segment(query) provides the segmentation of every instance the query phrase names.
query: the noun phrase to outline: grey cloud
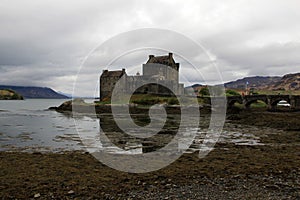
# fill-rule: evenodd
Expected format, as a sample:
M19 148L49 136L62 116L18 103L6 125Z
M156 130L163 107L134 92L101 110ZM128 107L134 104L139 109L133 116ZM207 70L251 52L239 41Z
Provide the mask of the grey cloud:
M187 1L183 5L182 1L162 1L158 0L148 1L135 0L129 1L106 0L102 1L80 1L37 1L33 0L25 1L3 0L0 5L0 84L31 85L51 86L55 89L70 93L78 70L82 62L90 51L111 37L123 32L146 27L169 29L176 31L193 39L198 43L203 45L217 64L225 82L250 75L282 75L286 73L299 71L300 36L300 30L297 26L300 19L299 5L298 1L276 1L272 0L260 1ZM178 61L182 62L181 67L182 76L189 77L191 82L199 82L203 81L214 82L214 71L210 69L209 64L197 50L198 49L182 49L189 54L194 60L202 60L200 68L204 78L194 74L186 63L177 56ZM101 63L109 62L110 53L117 49L118 45L128 45L140 43L140 37L132 38L123 44L117 44L103 52L103 60L91 59L85 64L91 67L84 73L80 84L89 91L89 74L100 74L103 67ZM115 61L115 69L125 67L134 74L139 68L140 64L146 61L149 53L158 54L163 52L158 51L140 51L122 57ZM144 40L155 40L166 45L173 42L172 38L156 37L150 34L144 36ZM184 48L184 41L175 41L176 45Z

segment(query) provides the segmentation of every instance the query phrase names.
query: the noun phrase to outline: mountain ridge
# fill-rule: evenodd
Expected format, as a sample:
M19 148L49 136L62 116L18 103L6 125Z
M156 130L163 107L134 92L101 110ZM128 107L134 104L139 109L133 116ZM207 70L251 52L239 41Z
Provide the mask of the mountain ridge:
M281 80L281 77L279 76L252 76L250 77L246 77L232 81L228 82L224 84L225 88L236 89L245 89L246 87L251 88L260 88L272 85Z
M52 89L48 87L29 86L22 86L4 85L0 85L0 89L9 89L17 92L17 93L21 95L25 98L42 98L47 99L45 98L56 99L66 99L70 98L66 96L58 93Z
M300 73L294 73L292 74L287 74L282 77L281 80L274 84L268 87L270 88L267 89L278 90L300 90Z
M240 89L251 88L267 90L287 90L285 91L292 90L300 90L300 73L291 73L281 76L254 76L241 78L234 81L230 81L224 84L225 88L232 89Z

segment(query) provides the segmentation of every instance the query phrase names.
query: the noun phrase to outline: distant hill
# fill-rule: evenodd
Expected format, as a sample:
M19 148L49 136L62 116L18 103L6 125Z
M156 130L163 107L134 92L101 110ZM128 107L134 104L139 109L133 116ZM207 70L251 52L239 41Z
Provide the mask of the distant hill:
M300 90L300 73L297 73L293 74L288 74L283 76L280 80L268 87L269 90Z
M247 84L248 89L249 88L254 88L261 89L272 85L280 81L281 79L281 77L277 76L255 76L253 77L247 77L234 81L228 82L224 84L225 88L236 89L245 89Z
M247 87L250 88L260 89L267 90L287 90L285 91L292 90L300 90L300 73L296 73L292 74L287 74L281 77L279 76L263 76L247 77L234 81L228 82L224 84L225 88L236 89L244 89L246 88L246 84L248 83Z
M201 84L195 84L193 85L185 87L188 88L194 88L203 87L203 85Z
M205 85L199 84L195 84L190 86L185 87L185 89L192 89L192 91L198 92L202 89L201 88L205 87Z
M21 95L25 98L42 98L59 99L63 99L68 98L67 96L60 94L56 92L50 88L46 87L41 87L23 86L16 86L4 85L0 85L0 89L9 89L17 92L17 93Z

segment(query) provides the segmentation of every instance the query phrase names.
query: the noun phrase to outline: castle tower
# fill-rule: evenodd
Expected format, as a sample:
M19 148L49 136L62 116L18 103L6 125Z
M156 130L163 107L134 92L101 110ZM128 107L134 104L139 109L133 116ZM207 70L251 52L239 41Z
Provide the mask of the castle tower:
M103 72L101 76L100 77L100 101L101 101L105 98L110 98L115 85L123 75L126 75L125 69L120 70L114 71L103 70ZM125 85L127 83L124 83L124 87Z
M174 80L177 84L179 80L179 63L176 63L173 57L173 53L169 53L168 55L163 56L159 56L149 55L149 58L145 65L144 63L143 66L143 75L146 76L152 76L159 75L164 76L166 80ZM153 65L154 64L160 64L165 66Z

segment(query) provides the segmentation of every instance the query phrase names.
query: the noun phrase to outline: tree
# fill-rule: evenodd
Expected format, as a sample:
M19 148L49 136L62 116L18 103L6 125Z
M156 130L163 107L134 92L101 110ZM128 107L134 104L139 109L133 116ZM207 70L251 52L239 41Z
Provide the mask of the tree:
M210 93L208 88L206 87L205 87L201 88L201 90L199 92L199 93L202 97L205 96L210 96Z
M229 90L231 89L227 90L226 91L226 96L239 96L241 95L237 92L233 90Z

